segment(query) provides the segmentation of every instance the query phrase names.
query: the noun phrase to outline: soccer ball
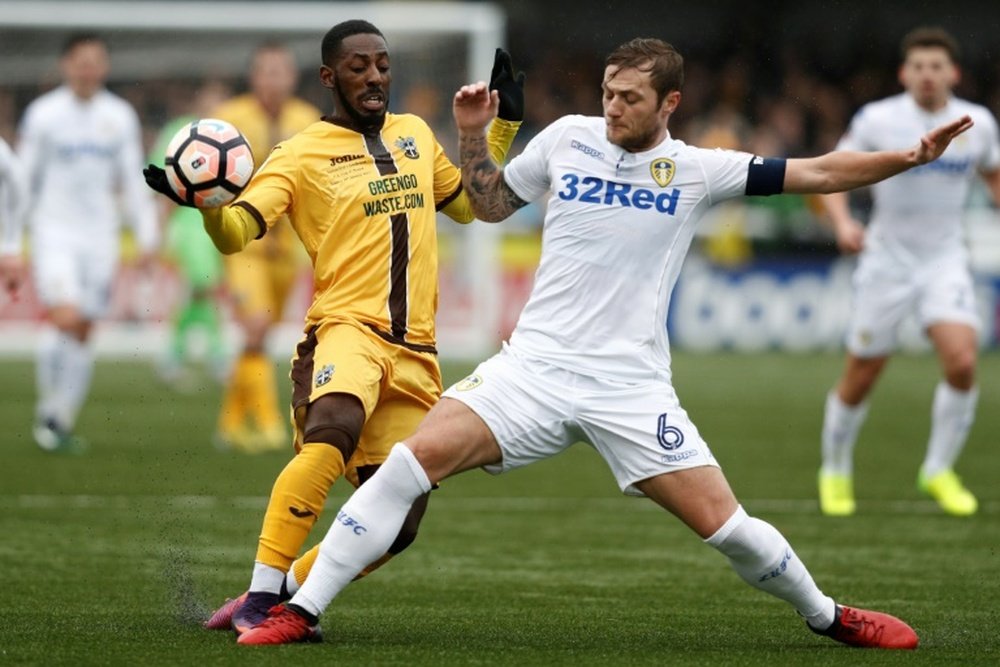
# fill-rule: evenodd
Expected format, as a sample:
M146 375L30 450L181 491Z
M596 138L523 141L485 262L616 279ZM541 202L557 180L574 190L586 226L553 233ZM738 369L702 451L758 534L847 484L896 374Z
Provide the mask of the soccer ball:
M254 162L250 146L239 130L226 121L208 118L194 121L180 129L169 142L165 158L165 167L168 183L173 191L188 204L200 208L218 207L233 200L249 182L254 170Z

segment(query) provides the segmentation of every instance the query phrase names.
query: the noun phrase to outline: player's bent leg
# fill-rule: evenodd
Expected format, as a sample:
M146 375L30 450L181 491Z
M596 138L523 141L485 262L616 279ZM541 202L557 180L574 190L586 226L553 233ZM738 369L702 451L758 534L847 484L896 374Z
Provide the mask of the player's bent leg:
M471 409L458 401L443 398L431 411L413 436L395 446L377 472L351 496L341 509L322 542L316 563L303 585L287 605L287 609L301 616L305 622L297 625L300 633L289 635L286 620L271 617L239 638L240 644L287 643L301 640L307 628L315 628L319 617L334 598L366 566L388 551L397 537L415 501L431 490L433 484L448 476L471 468L498 462L501 457L500 449L491 431Z

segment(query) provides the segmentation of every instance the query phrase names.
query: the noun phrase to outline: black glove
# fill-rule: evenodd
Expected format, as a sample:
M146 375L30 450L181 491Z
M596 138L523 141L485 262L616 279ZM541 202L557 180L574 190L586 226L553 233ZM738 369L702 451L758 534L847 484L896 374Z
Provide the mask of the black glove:
M520 72L515 77L510 54L501 48L497 48L489 85L489 89L498 91L499 99L498 117L508 121L522 121L524 114L524 95L523 90L525 78L525 72Z
M179 205L184 206L193 207L193 204L187 203L177 195L169 185L165 171L161 168L149 163L143 170L143 175L148 186L155 191L165 195Z

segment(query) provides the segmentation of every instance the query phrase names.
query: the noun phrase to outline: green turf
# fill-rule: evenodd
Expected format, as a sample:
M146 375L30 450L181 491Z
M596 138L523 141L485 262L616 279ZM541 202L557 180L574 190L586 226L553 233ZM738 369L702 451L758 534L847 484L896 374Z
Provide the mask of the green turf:
M202 631L197 622L225 596L239 593L247 583L266 495L287 454L245 456L215 451L209 443L220 393L210 383L194 394L178 395L158 385L147 366L101 363L79 427L91 450L79 457L47 456L29 442L33 371L27 362L0 362L0 572L6 575L0 598L0 664L114 665L368 665L641 665L960 665L1000 663L997 635L1000 590L1000 450L994 444L1000 428L1000 357L988 354L981 365L982 393L979 415L959 471L982 500L982 512L971 520L942 517L913 485L924 448L936 368L930 357L895 359L878 391L856 455L859 514L850 520L819 517L813 497L822 401L841 364L837 355L676 355L677 391L748 509L782 529L825 590L846 602L890 610L909 620L923 638L917 653L866 652L844 648L810 634L787 606L743 585L720 556L648 501L622 498L597 455L582 445L553 460L496 479L475 471L448 481L434 496L420 536L413 548L372 577L348 588L322 620L328 641L321 645L250 649L235 646L231 634ZM466 369L446 368L446 379L455 380Z

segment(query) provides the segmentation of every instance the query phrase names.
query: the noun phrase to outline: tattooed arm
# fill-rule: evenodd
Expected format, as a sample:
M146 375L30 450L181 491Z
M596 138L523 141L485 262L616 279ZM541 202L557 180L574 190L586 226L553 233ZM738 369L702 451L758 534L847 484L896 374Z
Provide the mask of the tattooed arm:
M515 194L505 182L502 169L490 156L484 129L496 115L498 100L496 92L491 93L483 82L465 86L456 93L453 105L453 111L459 131L460 163L464 191L468 197L475 215L482 221L499 222L527 203Z

